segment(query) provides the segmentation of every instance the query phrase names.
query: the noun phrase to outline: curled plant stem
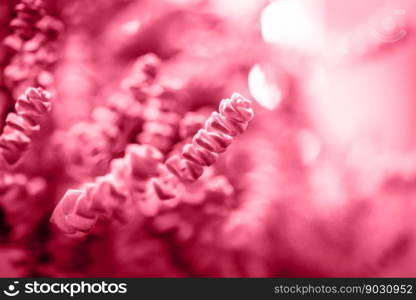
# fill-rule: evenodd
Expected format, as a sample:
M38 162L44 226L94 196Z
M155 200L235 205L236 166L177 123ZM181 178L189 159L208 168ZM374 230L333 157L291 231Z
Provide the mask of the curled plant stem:
M132 67L128 76L121 81L120 90L111 94L103 105L96 107L92 112L92 117L90 120L77 123L72 126L67 131L61 130L55 136L55 143L59 148L68 164L68 172L70 176L76 179L90 178L106 173L112 157L121 152L125 148L129 138L138 126L143 120L143 109L149 97L150 90L153 86L158 72L159 60L154 54L147 54L138 58Z
M206 122L204 127L194 136L192 143L184 146L181 158L185 166L201 168L201 172L196 176L189 177L190 174L195 175L191 170L176 169L170 158L166 164L162 164L163 155L155 148L149 145L131 145L127 147L126 153L123 158L113 160L110 174L98 177L93 183L85 184L80 190L68 190L56 207L51 219L61 230L70 235L82 235L92 230L99 216L122 218L128 203L133 203L143 215L154 216L158 213L160 206L160 200L180 198L176 191L180 190L183 181L195 180L202 175L202 167L214 163L219 153L224 152L226 148L231 142L232 138L245 130L253 115L250 101L237 94L233 94L231 98L223 100L220 105L220 113L214 112Z
M54 91L53 85L54 81L54 77L51 72L52 68L58 60L58 39L63 30L64 25L60 21L45 13L42 0L21 0L15 7L16 16L10 23L12 34L5 38L3 42L6 48L11 55L10 61L4 69L3 76L5 86L9 89L11 94L15 97L21 93L29 86L38 86L47 89L53 93Z
M22 156L30 144L33 134L40 130L40 123L48 115L51 110L51 96L47 92L40 88L28 88L18 99L15 106L15 112L10 113L7 115L6 122L3 132L0 137L0 154L8 164L15 164Z
M225 152L226 148L230 145L234 137L244 132L254 115L251 105L251 101L236 93L234 93L231 98L222 100L219 107L219 112L213 112L204 125L193 137L191 143L185 145L182 149L182 153L171 156L165 163L165 167L170 173L161 178L153 179L152 183L160 198L165 200L173 198L173 194L168 194L171 187L167 184L176 185L178 180L185 183L196 181L203 173L203 168L211 165L216 162L220 153Z
M85 184L81 189L73 190L68 190L56 207L50 220L57 225L64 232L71 235L81 235L90 231L95 225L98 218L104 216L110 218L123 218L127 204L133 201L138 202L146 197L146 183L149 178L157 175L157 167L161 162L163 157L161 153L153 147L146 145L129 145L123 158L113 160L110 173L104 176L97 177L94 182Z

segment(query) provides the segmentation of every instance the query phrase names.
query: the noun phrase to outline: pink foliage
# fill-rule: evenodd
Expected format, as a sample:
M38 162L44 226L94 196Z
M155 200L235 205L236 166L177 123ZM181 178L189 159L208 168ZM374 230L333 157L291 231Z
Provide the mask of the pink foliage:
M0 276L87 277L197 277L416 276L415 242L413 221L416 215L416 135L415 42L414 33L416 6L413 0L382 1L232 0L162 0L94 1L13 0L0 2L0 222Z

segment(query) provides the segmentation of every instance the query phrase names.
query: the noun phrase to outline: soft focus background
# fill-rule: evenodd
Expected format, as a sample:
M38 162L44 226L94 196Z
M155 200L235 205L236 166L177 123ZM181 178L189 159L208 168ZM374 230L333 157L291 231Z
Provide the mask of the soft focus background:
M51 116L43 122L41 131L34 136L30 148L15 166L0 166L0 277L21 276L242 277L416 276L415 226L416 208L416 83L416 43L415 36L416 2L412 0L227 0L106 0L40 1L49 20L46 38L36 35L21 43L13 37L17 27L10 22L18 17L15 8L19 1L0 1L0 37L4 42L0 49L0 129L18 97L27 86L43 86L54 95ZM108 172L111 160L122 156L127 143L158 144L167 156L182 145L217 107L220 100L230 96L235 91L252 100L255 115L246 132L235 139L230 147L189 192L181 204L172 206L151 217L136 215L131 222L122 223L109 219L100 220L92 232L83 237L68 237L49 221L52 211L65 192ZM148 137L149 108L139 99L144 85L134 86L135 66L149 58L149 52L161 59L156 68L158 84L174 89L174 112L179 116L175 133L163 135L169 144ZM103 112L102 107L118 112L114 125Z

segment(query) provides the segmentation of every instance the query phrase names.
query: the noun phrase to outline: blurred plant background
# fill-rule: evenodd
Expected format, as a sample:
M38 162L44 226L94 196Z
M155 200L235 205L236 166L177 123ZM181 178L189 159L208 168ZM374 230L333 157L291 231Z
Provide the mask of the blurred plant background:
M33 136L29 147L17 164L0 164L0 277L35 276L171 277L340 276L416 276L416 264L413 220L416 215L416 164L414 124L416 109L414 18L416 6L413 0L388 1L380 0L357 1L301 0L157 0L84 0L62 1L7 0L0 3L0 37L3 41L0 52L0 127L5 128L7 115L13 111L18 98L29 86L45 88L53 96L51 113L42 122L40 131ZM235 91L253 101L254 118L246 130L199 180L180 191L171 189L180 203L169 200L154 214L151 200L141 212L132 210L127 222L118 222L114 217L99 219L95 228L83 237L69 237L49 221L54 209L68 189L75 189L108 173L117 160L124 156L128 144L151 145L162 151L164 160L180 150L218 107L221 99L229 97Z

